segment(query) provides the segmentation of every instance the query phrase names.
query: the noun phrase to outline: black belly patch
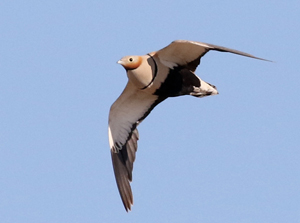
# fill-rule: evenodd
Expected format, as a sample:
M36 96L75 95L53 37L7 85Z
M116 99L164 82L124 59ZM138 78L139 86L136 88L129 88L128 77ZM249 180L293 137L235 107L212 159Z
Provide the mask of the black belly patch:
M184 67L175 67L174 69L170 69L167 77L163 83L161 84L160 88L156 90L154 94L159 96L166 97L173 97L182 95L186 95L193 91L194 87L200 87L201 84L199 78L192 72L188 69Z
M156 90L154 94L159 96L166 97L171 97L178 96L180 91L181 91L183 83L183 79L181 74L180 73L181 67L177 67L169 70L169 73L167 77L163 83L161 84L160 88Z

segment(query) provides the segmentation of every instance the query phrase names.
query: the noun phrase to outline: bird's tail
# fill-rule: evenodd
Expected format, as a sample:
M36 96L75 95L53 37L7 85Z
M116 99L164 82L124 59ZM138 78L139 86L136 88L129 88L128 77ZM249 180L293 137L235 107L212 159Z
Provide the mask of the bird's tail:
M218 93L216 86L215 86L204 81L199 78L200 80L200 87L194 87L194 90L189 94L196 97L203 97L213 95L219 94Z

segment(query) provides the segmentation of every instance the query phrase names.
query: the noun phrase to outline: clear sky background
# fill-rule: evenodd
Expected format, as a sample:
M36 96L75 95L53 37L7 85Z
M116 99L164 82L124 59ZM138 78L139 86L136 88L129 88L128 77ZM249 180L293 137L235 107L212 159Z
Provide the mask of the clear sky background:
M120 222L141 223L166 222L253 223L300 222L300 114L299 91L300 1L197 1L181 0L169 1L60 1L1 1L0 6L0 219L1 223ZM203 58L197 73L202 79L218 87L220 95L199 99L188 96L169 99L155 108L148 118L139 126L140 140L133 175L134 206L130 213L125 212L115 183L108 144L107 127L109 108L122 91L127 81L125 70L115 62L125 55L144 54L161 49L177 38L211 43L247 52L276 62L270 63L221 52L210 52Z

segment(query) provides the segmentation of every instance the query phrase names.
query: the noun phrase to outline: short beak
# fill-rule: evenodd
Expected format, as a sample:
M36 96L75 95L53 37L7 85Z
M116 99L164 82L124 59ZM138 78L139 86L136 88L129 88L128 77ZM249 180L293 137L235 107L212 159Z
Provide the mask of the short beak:
M122 62L124 61L120 60L118 61L117 62L117 63L122 65L124 63Z

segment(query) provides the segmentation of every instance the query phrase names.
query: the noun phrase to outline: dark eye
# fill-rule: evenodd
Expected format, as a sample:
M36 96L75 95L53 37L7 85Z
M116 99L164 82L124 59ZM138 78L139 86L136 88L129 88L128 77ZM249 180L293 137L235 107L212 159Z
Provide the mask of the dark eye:
M133 58L129 58L129 61L132 62L133 60Z

